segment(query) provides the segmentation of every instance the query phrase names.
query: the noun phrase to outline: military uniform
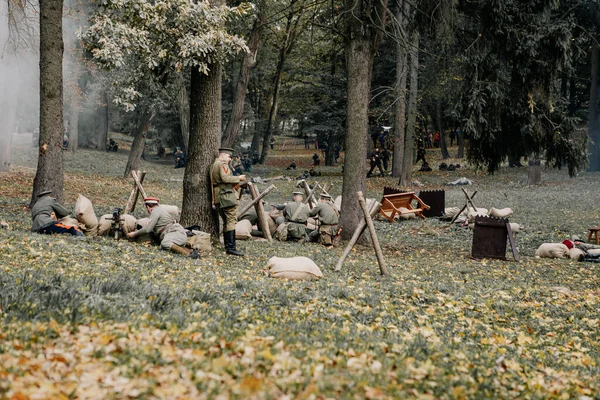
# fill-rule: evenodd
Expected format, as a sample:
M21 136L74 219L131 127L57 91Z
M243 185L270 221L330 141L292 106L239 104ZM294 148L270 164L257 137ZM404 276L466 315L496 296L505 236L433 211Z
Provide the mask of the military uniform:
M238 196L234 186L239 184L241 180L239 176L234 176L228 163L221 160L221 158L216 158L210 170L211 181L213 188L213 201L224 224L223 232L225 248L228 254L243 255L242 253L237 251L235 247L235 227L237 222L238 200ZM218 152L232 155L234 149L222 148Z
M153 208L148 223L141 229L136 231L135 236L139 236L143 234L154 233L160 240L161 247L166 250L170 250L173 245L184 246L187 241L187 235L185 229L179 224L178 224L173 216L165 207L158 205Z
M49 196L50 191L43 191L38 195L38 199L31 210L32 218L32 231L37 233L50 234L70 233L72 235L79 236L83 236L83 234L77 227L65 225L52 218L52 213L58 218L62 218L69 215L69 211L64 208L55 198Z
M333 244L333 240L337 233L337 225L339 222L339 213L330 202L321 202L308 213L310 217L318 218L320 223L319 229L311 234L311 240L316 240L317 234L320 239L320 242L326 246L330 246Z
M295 201L287 204L284 210L283 214L288 225L288 237L290 237L297 240L304 239L306 235L306 224L308 217L308 213L309 211L307 206L301 202ZM301 207L300 211L297 210Z

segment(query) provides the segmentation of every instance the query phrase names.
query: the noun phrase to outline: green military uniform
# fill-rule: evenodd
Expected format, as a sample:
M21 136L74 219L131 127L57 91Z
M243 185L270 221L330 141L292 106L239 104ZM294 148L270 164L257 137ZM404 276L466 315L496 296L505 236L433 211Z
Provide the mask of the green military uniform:
M288 236L292 238L297 240L305 238L306 232L306 224L308 217L308 207L303 203L298 201L294 201L287 204L284 209L283 214L288 225L287 229L288 231ZM300 208L300 211L297 210Z
M187 235L185 230L181 225L177 223L173 215L164 207L159 205L152 208L149 221L142 229L136 231L135 236L138 236L149 233L153 233L160 238L160 244L163 249L170 250L173 245L184 246L187 241Z
M238 197L234 186L240 183L240 178L232 175L231 167L217 158L214 162L211 168L211 179L213 186L214 204L216 205L224 224L223 232L234 231L237 220L237 209Z
M55 198L49 196L45 196L38 199L32 208L31 211L33 223L32 224L32 231L37 232L46 227L50 226L56 222L51 215L53 212L59 219L69 215L69 211L64 208Z
M319 229L320 239L321 243L327 246L333 245L333 239L337 233L337 225L339 222L339 213L330 202L325 203L321 202L308 213L310 217L318 218L320 223Z

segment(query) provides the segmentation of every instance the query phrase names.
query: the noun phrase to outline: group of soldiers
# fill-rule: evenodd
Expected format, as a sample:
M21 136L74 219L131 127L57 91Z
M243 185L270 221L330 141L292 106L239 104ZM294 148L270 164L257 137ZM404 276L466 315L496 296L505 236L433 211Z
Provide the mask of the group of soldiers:
M303 201L303 192L294 192L293 201L285 205L279 224L287 223L289 239L300 241L320 241L327 246L331 246L338 232L337 227L339 216L338 210L334 207L328 194L322 194L318 204L311 211ZM230 163L232 159L233 148L219 148L219 155L213 163L210 170L213 204L223 222L223 242L227 254L243 256L236 246L235 228L238 218L238 190L240 184L246 181L246 175L234 175ZM195 259L200 255L194 250L185 247L187 240L187 231L166 208L159 204L159 199L154 197L145 197L144 204L150 216L147 224L127 234L128 239L133 239L143 234L152 233L162 248ZM65 224L58 220L70 214L68 210L57 201L48 189L40 193L36 202L31 210L32 220L32 231L43 234L61 234L66 233L80 237L85 235L78 227ZM307 222L309 216L319 221L318 229L308 229Z

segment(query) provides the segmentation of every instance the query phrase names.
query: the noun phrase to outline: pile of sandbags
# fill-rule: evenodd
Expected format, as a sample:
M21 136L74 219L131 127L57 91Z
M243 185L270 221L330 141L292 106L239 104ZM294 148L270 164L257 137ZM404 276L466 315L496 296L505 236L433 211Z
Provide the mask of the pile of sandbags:
M252 237L251 232L252 234L252 224L250 221L246 220L241 220L236 223L235 231L236 239L241 240L251 239Z
M323 274L317 265L310 259L306 257L295 257L289 258L271 257L267 263L268 275L274 278L296 280L313 280L322 278Z
M565 244L561 243L544 243L538 247L535 253L535 258L570 258L570 250Z
M192 230L192 236L188 236L187 242L187 246L191 248L196 250L201 253L210 252L212 249L211 239L211 235L208 233L196 230Z
M78 221L83 224L84 228L83 230L85 234L90 235L96 235L98 228L98 219L94 211L91 201L83 195L79 194L75 206L75 215Z
M100 217L97 228L97 235L102 236L108 235L110 232L113 220L113 214L105 214ZM121 214L121 226L124 233L127 234L131 232L136 230L137 222L136 218L129 214Z
M509 218L513 215L513 210L510 208L497 209L492 207L489 211L489 215L493 217L502 218Z

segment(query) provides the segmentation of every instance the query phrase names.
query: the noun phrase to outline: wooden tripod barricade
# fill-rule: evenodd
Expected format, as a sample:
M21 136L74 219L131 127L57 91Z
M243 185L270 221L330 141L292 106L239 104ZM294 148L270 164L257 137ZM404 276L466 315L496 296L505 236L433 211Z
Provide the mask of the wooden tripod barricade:
M360 221L351 239L345 249L341 257L336 264L335 271L340 271L343 263L364 231L368 228L370 233L374 249L376 253L381 275L390 275L384 261L383 255L376 233L372 219L378 213L381 206L381 203L374 201L368 209L363 195L361 191L357 192L358 200L365 218Z
M476 191L471 195L468 194L464 188L461 188L466 198L466 202L465 204L459 212L454 216L450 222L451 226L456 220L470 204L474 209L477 209L474 204L472 200L476 195L478 192Z
M146 175L146 171L141 172L139 171L130 171L134 181L133 188L124 210L124 214L129 214L134 211L140 192L142 195L142 199L148 197L142 185L142 183Z
M271 234L268 223L267 218L269 218L265 212L261 199L271 190L275 187L272 185L268 188L261 194L253 183L249 182L248 187L250 194L253 200L252 202L257 212L259 229L263 232L264 237L270 242L273 240ZM245 208L244 212L248 210L250 207ZM241 212L239 215L243 215Z

